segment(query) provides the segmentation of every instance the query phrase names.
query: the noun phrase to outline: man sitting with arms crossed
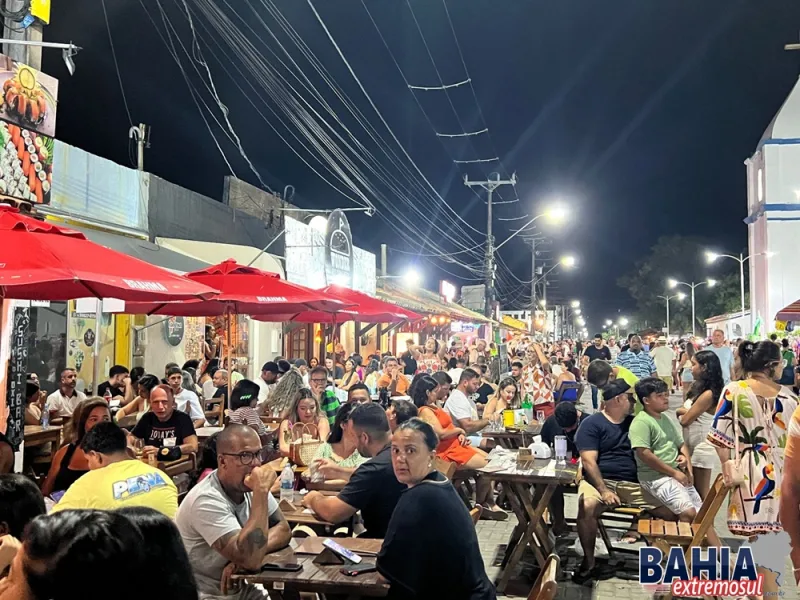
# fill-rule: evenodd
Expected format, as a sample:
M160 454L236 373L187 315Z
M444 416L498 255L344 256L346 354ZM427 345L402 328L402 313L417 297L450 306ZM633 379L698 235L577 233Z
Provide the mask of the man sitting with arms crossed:
M644 408L631 422L629 437L636 457L638 478L642 488L655 497L682 521L691 522L702 505L702 501L693 485L693 481L690 452L683 440L680 427L664 414L669 409L669 387L662 379L650 377L641 380L635 387L636 393Z
M248 600L267 598L267 594L252 585L239 584L242 589L230 591L227 577L223 578L223 570L228 574L236 567L249 571L259 571L265 556L287 546L291 537L291 531L270 490L277 476L274 470L261 462L262 448L260 440L255 431L246 425L230 424L217 436L218 468L194 487L182 503L177 514L176 523L184 543L196 578L200 600L210 600L223 597L227 599ZM234 567L225 567L232 562Z
M397 359L393 357L387 357L384 363L384 374L378 379L377 386L379 389L384 388L388 389L391 397L407 395L410 383L399 366Z
M604 399L602 410L584 418L575 436L575 443L580 453L584 478L580 482L578 492L579 497L577 523L578 534L584 554L583 562L573 576L573 581L581 585L592 579L600 579L612 577L615 570L608 565L601 567L595 564L594 549L598 531L598 519L603 512L618 506L626 506L647 509L658 518L672 520L673 516L669 510L662 506L655 508L660 503L644 492L637 479L637 469L629 437L629 431L633 419L631 415L632 403L629 393L630 387L623 379L617 379L600 388ZM592 365L603 362L595 361Z
M318 491L309 492L303 499L303 505L313 511L323 520L333 523L340 523L351 518L357 511L361 511L366 531L361 537L383 538L395 507L402 491L408 488L396 479L391 460L391 436L389 422L383 408L374 402L358 405L352 412L349 418L353 431L357 438L357 449L360 454L371 459L359 466L338 496L324 496Z
M125 432L112 422L100 422L84 436L81 446L91 470L73 483L58 503L53 507L52 512L70 509L88 509L113 510L128 506L136 506L152 508L174 520L178 507L178 494L176 486L168 476L156 467L140 460L132 459L127 452L127 438Z

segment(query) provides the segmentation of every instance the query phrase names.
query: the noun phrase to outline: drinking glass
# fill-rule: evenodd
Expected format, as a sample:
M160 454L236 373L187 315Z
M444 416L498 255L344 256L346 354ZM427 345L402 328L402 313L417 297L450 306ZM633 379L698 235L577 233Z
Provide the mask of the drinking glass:
M555 454L557 462L566 462L567 448L567 440L566 436L562 435L557 435L554 439Z

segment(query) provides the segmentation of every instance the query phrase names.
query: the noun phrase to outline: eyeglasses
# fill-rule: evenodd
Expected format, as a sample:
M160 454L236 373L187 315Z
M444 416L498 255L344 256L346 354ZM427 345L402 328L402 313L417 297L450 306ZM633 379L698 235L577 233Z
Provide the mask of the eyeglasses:
M327 378L312 378L310 381L313 383L325 383L327 382Z
M269 447L265 446L258 451L244 451L237 453L220 453L227 456L233 456L238 457L242 465L248 465L252 463L255 457L259 457L263 462L268 455Z

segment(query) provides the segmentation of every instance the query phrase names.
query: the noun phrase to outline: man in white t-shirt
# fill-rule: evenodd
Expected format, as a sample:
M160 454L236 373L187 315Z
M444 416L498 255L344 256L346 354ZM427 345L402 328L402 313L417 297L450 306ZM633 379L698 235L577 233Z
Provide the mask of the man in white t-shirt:
M60 385L58 389L47 397L45 407L49 411L51 419L57 417L71 417L75 409L80 402L86 399L85 394L76 390L77 376L77 372L71 368L67 368L62 371L60 378Z
M481 382L479 374L471 368L466 368L462 373L456 388L450 394L443 408L449 413L454 423L465 431L473 446L478 447L483 442L480 432L489 424L488 420L479 418L475 397Z
M198 396L193 392L182 388L183 376L181 369L177 367L170 367L167 372L167 381L173 392L175 400L175 407L176 409L189 415L195 428L202 427L205 425L205 415L200 403Z
M659 378L666 383L670 390L675 390L673 378L673 373L676 356L673 350L667 346L667 341L666 337L662 336L657 339L657 345L650 353L656 366L656 371Z
M247 583L233 583L236 587L220 590L223 571L232 563L246 571L259 571L266 555L287 546L291 538L290 528L270 490L277 476L274 470L261 462L261 441L253 429L245 425L229 424L219 435L217 442L218 468L192 489L179 507L176 522L196 578L200 600L223 597L239 600L267 599L267 593Z

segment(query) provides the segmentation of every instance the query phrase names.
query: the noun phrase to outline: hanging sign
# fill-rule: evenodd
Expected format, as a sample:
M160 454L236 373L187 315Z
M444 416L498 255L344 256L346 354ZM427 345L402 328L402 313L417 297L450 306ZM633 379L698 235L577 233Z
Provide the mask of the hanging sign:
M164 321L164 330L167 343L172 347L176 347L180 345L183 340L185 331L185 321L183 317L179 316L175 316L169 318Z
M7 395L7 401L9 413L6 437L14 450L17 450L24 437L24 419L26 384L28 361L28 343L30 320L30 309L17 307L13 311L13 327L11 333L9 371Z
M328 218L325 240L325 270L327 283L341 285L353 289L353 249L350 225L344 212L337 209L332 212Z

